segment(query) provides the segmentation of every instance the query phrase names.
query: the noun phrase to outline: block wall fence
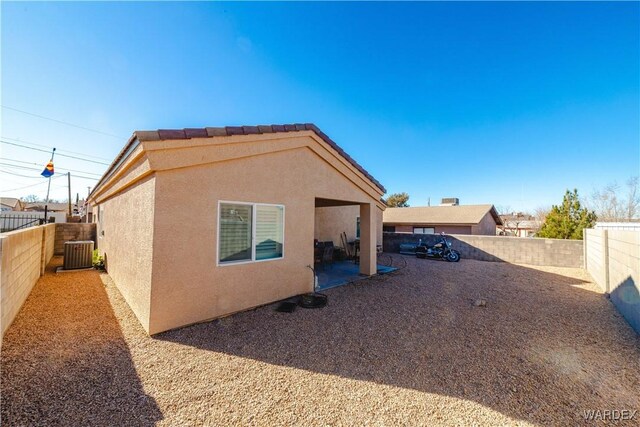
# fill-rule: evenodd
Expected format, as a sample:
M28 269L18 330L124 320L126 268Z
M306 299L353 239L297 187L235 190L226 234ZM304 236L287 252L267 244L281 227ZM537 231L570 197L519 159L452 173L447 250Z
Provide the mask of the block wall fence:
M59 224L53 223L0 234L0 341L18 313L40 276L44 274L45 268L55 254L62 254L64 242L71 240L83 240L92 236L95 240L95 224Z
M452 243L452 248L460 252L462 259L473 259L482 261L515 263L542 266L569 267L582 268L584 264L583 242L578 240L547 239L537 238L526 238L502 236L462 235L446 235ZM419 239L429 244L433 244L439 241L439 235L392 233L384 232L383 237L383 248L385 252L398 253L400 243L418 243Z
M640 231L596 229L585 230L584 237L585 267L602 291L608 293L612 302L636 332L640 334Z

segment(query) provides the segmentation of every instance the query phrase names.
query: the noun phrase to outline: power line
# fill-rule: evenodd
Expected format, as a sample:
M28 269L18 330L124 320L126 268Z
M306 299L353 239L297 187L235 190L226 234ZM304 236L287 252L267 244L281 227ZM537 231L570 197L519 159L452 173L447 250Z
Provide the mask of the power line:
M23 169L40 171L40 168L35 168L24 166L18 165L14 165L6 163L0 162L0 165ZM89 179L97 181L99 178L94 177L90 177L74 174L73 176L76 178L82 178ZM70 171L62 169L61 168L58 172L65 174Z
M0 162L0 165L9 166L16 168L32 170L41 170L38 168L36 168L24 166L18 165L14 165L7 163Z
M1 190L4 192L9 192L13 191L20 190L27 188L33 187L39 185L47 183L47 181L43 181L38 183L25 186L17 188L5 190ZM64 176L62 175L58 176L60 177ZM51 178L54 179L56 178Z
M100 178L91 177L81 176L77 174L72 174L71 177L75 179L84 179L94 181L98 181L99 179Z
M20 144L3 140L0 139L0 143L11 145L37 151L43 152L50 153L50 151L37 148L35 148ZM109 166L109 163L106 163L93 160L85 159L79 157L68 155L62 154L58 154L58 156L66 157L75 159L88 162Z
M29 112L11 107L3 105L0 107L7 109L18 112L28 115L43 119L48 120L69 126L88 131L119 139L127 139L124 137L120 136L94 129L74 124L60 120L52 118Z
M103 174L84 171L69 169L64 168L64 170L72 172L82 173L91 175L95 175L99 177L103 176L101 175ZM28 162L12 159L4 158L0 158L0 160L5 160L26 164L38 166L41 164L33 162ZM20 165L15 165L16 167ZM6 164L9 165L11 164Z
M110 159L86 154L62 149L64 150L57 149L55 153L64 152L74 154L86 157L95 159L100 160L110 161ZM52 146L48 145L38 144L24 140L5 136L0 136L2 138L10 140L16 142L28 144L43 148L49 148Z
M4 170L0 170L0 173L3 173L19 177L29 179L37 179L41 180L45 177L40 176L40 177L31 176L18 174L13 172Z
M16 181L9 179L13 177L4 177L3 175L2 179L2 183L6 185L12 184L13 185L21 185L25 183L22 180Z

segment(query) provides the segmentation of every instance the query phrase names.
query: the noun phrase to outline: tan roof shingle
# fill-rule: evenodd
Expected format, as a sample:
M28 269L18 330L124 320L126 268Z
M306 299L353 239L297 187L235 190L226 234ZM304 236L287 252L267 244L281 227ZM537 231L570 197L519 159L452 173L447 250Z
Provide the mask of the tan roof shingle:
M7 197L1 197L0 200L0 204L7 206L13 207L15 208L19 203L19 199L15 198Z
M383 214L383 223L388 224L415 224L436 225L440 224L459 225L471 225L478 224L487 213L491 213L498 225L503 224L493 205L489 204L483 205L469 205L447 206L419 207L391 208L387 208Z

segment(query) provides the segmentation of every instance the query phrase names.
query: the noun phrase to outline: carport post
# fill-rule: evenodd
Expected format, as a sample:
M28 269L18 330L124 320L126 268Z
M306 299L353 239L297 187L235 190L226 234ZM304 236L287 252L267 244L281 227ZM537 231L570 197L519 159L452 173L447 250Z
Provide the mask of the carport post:
M377 223L376 216L376 206L369 204L361 204L360 207L361 229L360 236L360 274L373 275L377 273L376 242L377 241L376 230Z

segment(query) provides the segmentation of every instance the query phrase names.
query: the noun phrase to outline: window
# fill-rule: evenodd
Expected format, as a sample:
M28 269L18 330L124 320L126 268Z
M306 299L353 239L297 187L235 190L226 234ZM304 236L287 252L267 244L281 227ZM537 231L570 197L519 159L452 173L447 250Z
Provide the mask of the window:
M225 262L251 260L252 258L252 205L221 203L219 217L219 262Z
M219 209L218 258L219 264L242 262L261 261L273 259L279 259L283 257L284 217L284 206L278 205L220 202Z
M282 258L283 254L283 225L284 207L271 205L255 205L256 215L255 240L256 244L255 253L255 259L260 260Z
M356 224L356 239L360 239L360 217L357 217Z
M413 233L416 234L434 234L435 232L435 228L431 227L414 227L413 229Z

